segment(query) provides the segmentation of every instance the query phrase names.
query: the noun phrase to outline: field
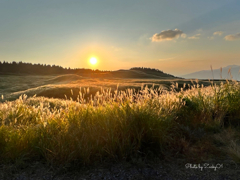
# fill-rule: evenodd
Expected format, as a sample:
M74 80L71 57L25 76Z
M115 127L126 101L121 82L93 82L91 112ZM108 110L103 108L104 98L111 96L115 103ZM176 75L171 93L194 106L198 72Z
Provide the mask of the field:
M0 162L5 166L11 164L24 164L35 161L39 161L54 166L59 165L63 167L74 166L89 166L97 163L126 162L132 162L163 161L168 160L172 162L180 161L185 163L189 162L200 163L213 161L220 163L224 161L240 164L240 135L239 131L240 113L240 87L237 81L195 81L180 79L144 79L102 78L89 78L70 74L57 76L28 76L4 75L0 76L1 85L0 92L3 96L0 105ZM4 177L4 173L0 173L0 177ZM228 173L226 169L221 172Z
M0 95L3 95L4 99L1 99L2 102L6 100L13 100L18 99L20 95L25 94L30 97L35 95L38 96L42 96L50 98L55 98L66 99L66 97L76 100L79 93L80 89L89 88L89 93L85 96L95 95L97 91L101 91L101 88L106 89L111 88L111 93L118 88L120 90L125 90L129 88L140 90L142 86L154 87L157 88L162 87L160 88L171 90L173 84L178 83L179 89L186 85L186 89L188 84L193 85L191 80L187 80L178 78L171 78L151 79L151 76L143 75L144 79L138 78L117 78L117 76L113 76L116 78L93 78L85 77L74 74L68 74L64 75L41 76L33 75L0 75ZM203 80L198 83L206 86L211 85L211 82L208 80ZM215 81L218 85L221 81Z

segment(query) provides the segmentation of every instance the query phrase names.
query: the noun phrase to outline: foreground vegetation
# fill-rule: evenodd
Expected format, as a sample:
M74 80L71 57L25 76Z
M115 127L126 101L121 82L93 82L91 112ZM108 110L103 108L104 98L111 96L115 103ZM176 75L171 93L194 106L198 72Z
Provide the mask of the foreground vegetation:
M166 78L158 79L152 79L147 76L143 79L139 78L101 78L89 78L81 76L74 74L66 74L64 75L41 76L29 75L0 75L0 95L4 95L4 99L0 98L0 102L8 101L12 101L18 99L20 95L25 94L29 97L36 95L37 98L41 96L50 98L54 98L65 99L65 94L68 98L71 97L76 102L79 91L79 87L85 88L89 88L90 90L89 94L86 94L85 97L90 97L90 95L94 96L97 91L101 91L101 89L104 85L104 89L111 89L112 94L116 89L116 85L119 84L118 90L135 89L140 91L142 84L146 85L150 87L154 84L155 89L159 87L170 90L173 83L178 82L179 89L185 84L191 84L191 81L186 79L175 79L177 78L170 79ZM206 87L212 84L207 80L200 80L198 84L202 84ZM221 80L216 81L215 79L214 83L220 84L220 82L226 82ZM128 73L124 72L125 76ZM71 92L72 89L73 95Z
M139 91L132 89L121 91L117 89L112 93L111 89L105 90L103 89L94 96L86 96L90 93L88 88L81 88L77 96L77 101L69 100L52 99L43 97L33 97L27 98L26 94L14 101L6 101L0 104L0 159L1 163L34 160L44 160L53 164L59 163L64 164L71 162L77 162L83 164L90 164L97 161L100 162L108 160L130 160L136 157L159 157L157 158L182 157L197 161L201 161L206 159L219 157L225 154L230 155L235 161L239 162L240 158L240 148L239 144L240 136L239 130L240 114L240 87L238 82L231 81L217 85L213 84L207 87L199 87L198 82L194 82L190 85L185 85L178 91L178 84L173 85L171 91L155 88L142 87ZM70 93L74 95L75 91Z

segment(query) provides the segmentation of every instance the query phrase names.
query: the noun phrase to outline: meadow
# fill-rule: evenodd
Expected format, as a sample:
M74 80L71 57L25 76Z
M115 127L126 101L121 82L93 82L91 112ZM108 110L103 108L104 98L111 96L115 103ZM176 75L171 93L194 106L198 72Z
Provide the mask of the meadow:
M4 99L0 99L0 103L6 100L10 101L18 99L20 95L26 94L28 97L37 96L41 96L45 97L52 98L66 99L66 96L76 101L81 87L83 89L89 88L90 92L84 95L87 97L94 96L97 91L101 91L101 89L111 89L111 94L118 88L118 90L125 90L129 88L131 89L140 90L142 86L145 86L158 88L160 87L167 90L171 90L172 85L177 82L179 89L185 85L183 84L192 84L191 80L179 78L169 78L159 77L154 79L151 75L147 74L142 74L142 76L136 75L131 78L121 78L117 76L123 76L124 73L126 77L131 77L131 73L130 75L129 72L124 72L119 74L115 72L114 76L109 78L94 78L82 76L76 74L54 75L0 75L0 95L3 95ZM206 86L212 85L210 84L212 83L208 80L202 80L198 83ZM214 83L218 84L225 81L216 81L215 79Z
M2 102L0 104L0 160L2 164L10 163L36 161L44 161L50 164L62 164L75 163L83 165L90 165L96 162L121 161L131 161L136 158L165 159L182 158L188 161L200 162L211 159L219 159L229 157L238 164L240 160L240 135L239 131L240 109L240 87L238 81L205 81L177 79L173 80L135 79L94 79L85 78L75 75L63 75L59 76L29 76L23 77L15 76L1 77L5 83L1 83Z

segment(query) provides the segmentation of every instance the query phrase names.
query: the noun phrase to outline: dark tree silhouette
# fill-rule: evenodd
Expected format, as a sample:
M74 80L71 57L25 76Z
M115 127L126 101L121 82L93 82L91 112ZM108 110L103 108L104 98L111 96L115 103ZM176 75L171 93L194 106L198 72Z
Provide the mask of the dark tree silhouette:
M58 65L52 64L54 65L39 64L41 63L35 64L29 63L25 63L21 61L20 62L16 62L14 61L10 63L5 61L1 62L0 60L0 75L3 74L18 74L41 75L45 75L66 74L76 74L89 77L104 77L108 76L107 73L112 71L104 71L96 69L96 70L87 69L81 68L82 69L78 68L71 69L70 67L66 68L67 67L64 68ZM129 70L141 71L144 72L148 74L151 74L155 76L168 77L175 77L171 75L164 73L160 70L152 68L138 67L134 67Z
M60 66L56 65L48 65L44 64L44 65L39 63L37 64L27 63L21 62L23 61L17 62L13 61L12 63L6 62L5 61L3 62L0 61L0 74L24 74L39 75L43 75L62 74L81 74L86 75L91 74L95 74L100 72L99 70L83 69L85 68L80 69L80 68L71 69L70 67L68 68L64 68ZM111 72L109 71L103 71L106 72Z

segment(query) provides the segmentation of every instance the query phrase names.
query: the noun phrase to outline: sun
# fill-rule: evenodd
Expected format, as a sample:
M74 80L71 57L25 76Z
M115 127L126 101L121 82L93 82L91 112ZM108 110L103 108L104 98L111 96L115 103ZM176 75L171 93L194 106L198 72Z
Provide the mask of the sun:
M97 62L97 58L95 57L91 57L89 61L91 63L89 64L95 65Z

